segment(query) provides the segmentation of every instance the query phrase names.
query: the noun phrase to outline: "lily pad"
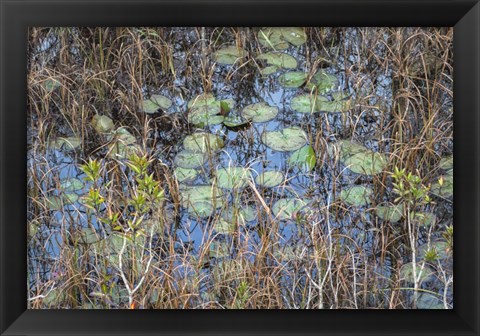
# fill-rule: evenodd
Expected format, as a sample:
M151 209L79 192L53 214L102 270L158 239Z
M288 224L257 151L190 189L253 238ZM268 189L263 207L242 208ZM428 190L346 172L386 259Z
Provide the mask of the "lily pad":
M324 94L328 93L333 90L338 86L338 80L336 76L327 73L321 68L309 81L306 86L309 89L316 88L319 94Z
M257 217L257 212L252 206L248 206L242 205L242 207L240 208L229 207L227 210L222 213L222 218L228 222L237 223L244 225L248 222L255 220Z
M342 190L340 194L340 199L349 205L358 207L362 206L366 206L371 203L370 199L374 192L370 188L363 186L354 186L347 189Z
M258 102L260 103L255 103L247 106L243 109L241 113L243 117L250 120L254 122L265 122L269 121L273 119L277 116L279 110L276 106L271 106L263 102Z
M436 182L431 185L431 189L430 190L434 195L445 198L449 198L453 196L453 175L449 174L447 174L438 179Z
M120 127L107 136L108 140L113 142L117 141L125 145L131 145L136 143L136 138L124 127Z
M431 244L426 243L419 246L418 249L418 258L423 259L425 256L426 252L434 248L437 253L437 257L439 260L443 260L453 256L452 252L449 245L446 241L436 241L434 242L429 243Z
M400 279L410 283L414 283L413 265L412 261L408 263L403 265L400 269ZM417 279L419 280L419 284L429 279L434 273L432 269L426 265L425 264L422 270L421 267L422 263L417 263L416 266Z
M418 308L416 309L445 309L445 307L443 303L442 298L436 295L434 295L430 293L423 292L419 294L416 307Z
M236 232L237 226L235 222L231 222L227 221L222 218L221 218L217 220L216 220L213 227L216 232L222 234L232 234Z
M196 201L188 204L188 206L186 207L189 214L195 216L195 217L204 218L211 216L215 210L215 208L212 202L206 201Z
M49 92L53 92L56 89L61 86L61 84L58 80L50 78L42 82L42 85L45 90Z
M259 30L258 35L258 40L261 45L268 48L272 48L277 50L281 50L289 48L289 43L295 46L299 46L305 43L307 39L307 36L303 28L297 27L267 27Z
M294 69L298 66L297 61L294 57L286 53L278 52L266 52L268 53L261 54L257 56L257 60L262 60L266 62L269 66L275 66L278 70L279 68L288 69Z
M275 171L271 170L269 171L265 171L261 173L255 177L255 181L258 185L269 188L277 186L284 182L285 178L283 173L279 171Z
M113 142L115 143L111 143L108 147L108 157L112 158L113 159L125 159L130 157L134 154L138 152L138 147L134 145L127 145L121 142Z
M183 183L191 182L195 180L198 175L198 171L195 169L178 167L174 169L174 174L178 182Z
M307 141L307 137L305 133L301 128L297 127L291 127L276 131L268 131L263 133L261 137L261 141L266 145L272 149L278 151L293 151L299 149L305 145Z
M80 137L69 137L63 138L65 137L60 137L52 141L51 141L49 145L53 148L59 150L65 149L66 150L74 150L80 147L82 143L82 141Z
M67 178L60 181L60 186L64 192L71 192L78 191L84 188L84 184L80 179L76 178Z
M210 244L209 253L211 257L220 258L222 258L230 256L230 247L227 243L215 241Z
M336 113L343 113L348 111L352 109L352 101L350 100L335 100L331 101L319 101L317 105L319 105L317 107L321 112Z
M207 202L212 204L213 208L220 208L223 204L223 194L222 190L212 185L199 185L195 186L182 186L180 189L181 200L183 207L188 208L192 204L203 202ZM197 206L192 206L195 208L201 208L206 206L199 203Z
M154 95L152 95L149 99L143 100L141 103L141 108L142 112L149 114L152 114L156 112L160 109L165 110L169 109L172 105L172 102L168 97L158 94Z
M307 145L293 152L288 159L288 163L290 167L297 166L302 170L307 172L313 170L316 164L316 157L314 149L309 145Z
M320 112L321 109L320 104L322 102L328 101L328 98L323 96L317 95L305 94L297 96L292 99L290 105L291 109L297 112L302 113L311 113Z
M299 211L307 205L305 201L295 198L284 198L279 200L273 205L272 210L273 214L280 220L292 220L295 212Z
M296 46L300 46L306 43L307 39L307 36L303 28L299 27L282 27L281 29L283 38L288 42L293 45Z
M46 198L46 205L50 210L55 211L62 210L64 206L72 204L78 201L79 197L76 193L72 192L64 192L59 196L57 195L53 195Z
M243 58L247 55L246 51L234 45L230 45L232 46L227 46L220 49L215 52L214 57L215 62L220 63L218 64L232 65L238 60Z
M368 153L372 151L362 145L349 140L341 140L337 142L329 145L329 153L333 155L333 152L339 152L341 161L345 161L352 156L360 153Z
M277 66L267 66L262 69L260 69L260 71L261 75L266 76L268 76L275 73L281 69Z
M194 107L204 106L209 105L215 105L216 101L215 96L214 98L213 94L208 93L204 93L199 95L198 95L190 100L187 104L187 107L190 109Z
M205 161L206 158L204 153L198 152L193 152L188 150L184 150L179 152L176 156L174 160L174 164L178 167L183 168L197 168L203 165Z
M203 106L199 106L191 109L188 115L188 121L194 125L198 125L202 127L210 125L216 125L220 124L224 121L224 117L218 113L222 110L220 110L219 106L209 105L205 105Z
M72 237L73 240L79 243L86 244L92 244L104 239L104 238L101 233L96 231L89 227L85 227L87 228L83 228L79 231L75 231L77 232L75 233L79 235L75 237Z
M193 152L199 152L204 153L212 151L216 151L224 147L224 142L220 136L209 133L196 133L191 135L186 136L183 143L186 150ZM187 166L182 168L188 168Z
M411 215L412 220L419 224L420 225L425 227L429 227L433 224L436 219L436 218L435 214L428 212L412 212Z
M114 129L114 124L112 119L107 116L103 115L95 115L92 119L91 123L93 127L97 132L101 134L105 133L109 133L110 131Z
M292 71L293 72L288 72L283 74L278 78L279 82L280 85L287 88L297 88L303 85L305 82L307 78L307 74L302 72L298 72Z
M244 118L240 116L229 116L224 118L223 123L226 127L233 129L241 128L249 125L251 121L250 119Z
M402 218L403 214L403 204L396 205L390 204L392 205L380 205L376 207L375 212L378 217L386 221L388 221L392 223L396 223L397 222Z
M260 29L257 35L258 36L258 40L261 45L265 47L274 49L279 50L283 50L288 48L289 46L288 42L284 41L282 28L269 27L267 28Z
M371 152L362 152L351 156L344 160L344 163L352 172L364 175L375 175L383 171L387 165L387 161L384 155L379 153L369 151Z
M451 155L446 157L445 157L440 160L439 167L440 168L447 172L451 170L453 170L453 155Z
M241 167L228 167L224 168L220 168L216 170L215 175L216 182L218 187L226 189L243 189L248 185L248 181L251 177L250 171L248 169Z

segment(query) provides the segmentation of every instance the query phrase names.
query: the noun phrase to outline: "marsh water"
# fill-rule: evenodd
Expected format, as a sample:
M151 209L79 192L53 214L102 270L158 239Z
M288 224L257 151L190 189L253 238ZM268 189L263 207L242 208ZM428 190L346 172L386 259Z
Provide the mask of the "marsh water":
M453 230L453 171L451 35L450 29L322 28L250 28L131 28L127 29L35 28L29 49L28 204L29 308L453 308L453 248L448 229ZM161 200L151 201L148 193L146 209L132 201L140 194L140 179L151 174L162 190ZM99 161L102 172L96 181L88 180L83 167L90 159ZM131 167L134 153L149 159L148 172L139 174ZM87 199L91 189L100 191L102 202L89 207ZM395 169L405 169L405 174L394 177ZM118 220L106 220L110 214L118 214ZM132 67L143 57L139 68Z

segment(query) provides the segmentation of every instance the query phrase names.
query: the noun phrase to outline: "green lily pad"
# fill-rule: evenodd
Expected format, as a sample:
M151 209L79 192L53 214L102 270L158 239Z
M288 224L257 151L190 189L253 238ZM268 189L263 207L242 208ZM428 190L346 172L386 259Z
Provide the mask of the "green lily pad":
M280 220L293 220L293 214L298 211L302 210L307 204L306 202L300 199L294 198L284 198L279 200L273 205L272 210L273 214Z
M205 93L198 95L190 100L187 104L187 107L190 109L194 107L213 105L215 105L216 101L215 96L214 98L213 94L208 93Z
M268 76L273 74L279 71L281 69L277 66L267 66L261 69L260 68L260 72L262 76Z
M268 53L261 54L257 56L257 60L261 60L265 61L268 65L277 67L278 70L278 68L289 69L293 69L297 67L297 60L292 56L288 54L280 52L266 52Z
M216 170L215 175L216 182L218 187L226 189L243 189L248 185L248 181L251 177L250 171L248 169L241 167L228 167L224 168L220 168Z
M442 169L447 172L451 170L453 170L453 155L451 155L441 159L439 164L439 168Z
M284 182L285 178L283 173L279 171L275 171L271 170L272 171L265 171L261 173L255 177L255 181L258 185L269 188L277 186Z
M340 158L343 162L354 155L361 153L368 153L372 151L362 145L356 143L349 140L340 140L340 141L330 144L328 150L330 154L337 152L340 154Z
M237 223L244 225L248 222L255 220L257 217L257 212L252 206L248 206L242 205L241 208L236 208L230 207L222 213L222 218L228 222Z
M293 152L288 159L288 165L292 167L295 166L299 167L302 170L307 172L313 170L316 164L316 157L314 149L309 145L307 145Z
M410 283L414 283L413 265L412 261L408 263L403 265L400 269L400 279ZM426 265L425 264L422 270L421 269L421 263L417 263L416 265L417 279L419 279L419 283L421 283L429 279L434 273L432 269Z
M362 152L351 156L344 160L344 163L352 172L364 175L375 175L383 171L387 165L387 161L384 155L376 152Z
M197 168L203 165L206 159L205 154L201 152L193 152L188 150L184 150L179 152L176 156L174 160L174 165L181 168Z
M61 149L70 150L74 150L80 147L82 143L82 141L80 137L69 137L63 138L65 137L60 137L50 142L49 146L57 150L63 150Z
M261 45L268 48L272 48L277 50L281 50L289 48L289 43L295 46L299 46L304 44L307 40L307 36L303 28L297 27L267 27L259 30L258 35L258 40Z
M72 237L74 241L76 241L83 244L92 244L104 239L104 238L101 233L96 231L89 227L85 227L87 228L83 228L79 231L75 232L79 235L75 237Z
M198 175L198 171L195 169L178 167L174 169L174 174L178 182L183 183L191 182L195 180L196 179Z
M234 115L236 116L229 116L224 118L223 123L226 127L235 129L236 128L240 128L248 125L249 123L250 125L251 120L244 118L240 116Z
M302 257L303 252L303 248L299 246L295 246L287 245L285 246L276 248L273 254L275 258L279 261L287 261L287 262L291 261L300 260Z
M113 142L115 143L111 143L108 147L108 157L112 158L113 159L125 159L130 157L134 154L138 152L138 147L135 145L125 145L124 143L120 142Z
M369 188L364 186L354 186L347 189L342 190L340 194L340 199L349 205L358 207L361 206L366 206L372 203L370 199L374 192Z
M212 202L206 201L196 201L188 204L187 208L187 212L191 215L196 216L194 217L205 218L211 216L215 210L215 208Z
M232 234L236 232L237 226L235 222L231 222L227 221L222 218L221 218L217 220L216 220L213 227L216 232L222 234Z
M50 196L46 198L46 204L50 210L56 211L57 210L61 210L65 204L64 205L63 199L62 197L54 195L55 196Z
M441 184L439 180L438 180L434 183L431 185L431 189L430 190L434 195L445 198L449 198L453 196L453 175L449 174L448 174L441 177L443 180Z
M336 76L327 73L321 68L309 81L306 86L309 89L316 88L319 94L324 94L328 93L333 90L338 86L338 80Z
M267 28L260 29L257 35L258 36L258 40L261 45L265 47L274 49L279 50L283 50L288 48L289 46L288 42L284 41L282 28L269 27Z
M168 97L158 94L154 95L152 95L149 99L143 100L141 103L141 108L142 112L149 114L153 114L154 113L159 109L165 110L169 109L172 105L172 102Z
M248 105L243 109L241 113L243 117L250 120L254 122L265 122L269 121L273 119L277 116L279 110L276 106L271 106L263 102L259 102L261 103L256 103Z
M307 78L307 74L302 72L298 72L292 71L293 72L288 72L283 74L278 78L279 82L280 85L287 88L297 88L303 85L305 82Z
M336 92L332 92L331 94L334 101L346 100L347 99L351 96L348 92L344 91L334 91Z
M242 58L246 57L247 53L246 51L234 45L230 45L232 46L227 46L220 49L215 52L214 57L215 62L220 63L218 64L232 65L237 61Z
M386 221L388 221L392 223L396 223L397 222L402 218L403 214L403 204L396 205L390 204L392 205L380 205L376 207L375 212L378 217Z
M303 28L299 27L282 27L281 30L283 39L284 39L291 44L295 46L300 46L306 43L307 39L307 36Z
M60 196L56 195L53 195L46 198L46 205L50 210L55 211L62 210L64 206L72 204L78 201L79 197L76 193L70 192L63 192Z
M220 208L223 204L223 191L219 188L212 185L208 185L186 186L182 185L180 189L181 201L182 205L186 208L191 204L202 202L206 202L211 203L214 208ZM203 207L201 204L196 207Z
M222 258L230 256L230 247L227 243L215 241L210 244L209 253L211 257L220 258Z
M110 131L114 129L114 124L112 119L107 116L103 115L95 115L92 119L91 123L93 127L97 132L101 134L105 133L109 133Z
M210 125L216 125L220 124L224 121L224 117L221 115L219 115L221 109L217 106L211 105L207 105L203 106L199 106L191 109L188 115L188 121L195 125L199 125L202 127Z
M443 303L442 298L436 295L434 295L430 293L423 292L419 294L416 307L418 308L416 309L445 309L445 307Z
M436 218L435 214L428 212L412 212L411 215L412 220L419 224L420 225L425 227L429 227L433 224L436 219Z
M305 133L301 128L297 127L291 127L276 131L268 131L263 133L261 137L261 141L270 148L277 151L293 151L299 149L305 145L307 141L307 137Z
M64 192L71 192L78 191L84 188L84 184L80 179L76 178L67 178L60 181L60 186Z
M43 88L47 91L49 92L53 92L53 91L61 86L61 84L58 80L54 79L48 79L42 82L42 84Z
M431 244L426 243L419 246L418 249L418 258L423 259L425 256L426 252L434 248L437 253L437 256L438 260L443 260L453 256L452 252L449 245L446 241L436 241L434 242L429 243Z
M320 107L320 103L328 100L329 99L323 96L307 94L303 94L297 96L292 99L290 105L291 109L297 112L302 113L311 113L320 112L321 108Z
M333 101L320 101L317 103L317 107L321 112L336 113L343 113L348 111L352 109L352 101L350 100L335 100Z
M220 136L209 133L197 133L186 136L183 143L186 150L193 152L199 152L204 153L212 151L216 151L224 147L224 142ZM187 166L183 168L188 168Z
M107 139L114 142L117 141L125 145L131 145L136 143L136 138L124 127L120 127L107 136Z

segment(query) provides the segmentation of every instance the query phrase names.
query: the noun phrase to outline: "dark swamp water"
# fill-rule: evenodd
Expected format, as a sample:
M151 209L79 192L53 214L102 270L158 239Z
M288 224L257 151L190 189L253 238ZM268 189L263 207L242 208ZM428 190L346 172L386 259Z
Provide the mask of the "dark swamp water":
M448 28L282 28L35 28L30 30L28 80L29 86L28 117L28 274L29 308L279 308L294 309L312 308L453 309L453 133L452 30Z

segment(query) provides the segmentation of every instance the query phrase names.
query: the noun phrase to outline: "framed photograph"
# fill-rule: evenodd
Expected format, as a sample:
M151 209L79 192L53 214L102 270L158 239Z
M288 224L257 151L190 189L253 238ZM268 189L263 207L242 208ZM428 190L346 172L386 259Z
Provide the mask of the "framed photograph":
M0 331L2 335L74 334L79 335L206 334L237 335L317 334L478 335L479 273L479 178L480 6L477 1L175 1L0 1L0 89L0 215L1 240Z

